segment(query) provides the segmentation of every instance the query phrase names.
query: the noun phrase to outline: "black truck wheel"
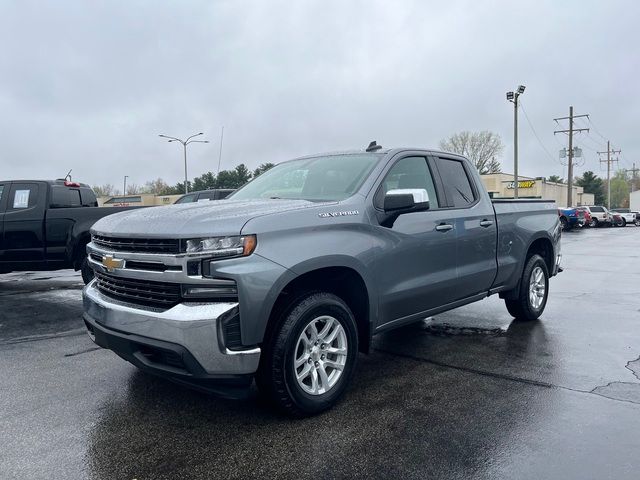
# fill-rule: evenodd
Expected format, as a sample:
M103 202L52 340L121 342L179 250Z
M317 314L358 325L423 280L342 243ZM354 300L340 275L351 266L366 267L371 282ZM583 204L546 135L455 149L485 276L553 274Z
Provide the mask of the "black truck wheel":
M547 266L543 258L538 255L534 255L528 259L523 272L517 297L514 299L505 299L505 303L508 311L516 320L529 321L537 319L543 312L547 302L549 287L549 274Z
M568 220L564 217L560 217L560 221L562 230L565 231L569 230L569 225Z
M94 277L94 271L90 266L86 255L80 262L80 267L81 275L85 285L92 281Z
M263 345L260 365L256 380L261 393L285 413L295 416L305 416L318 413L331 407L337 402L346 389L354 370L358 351L358 336L354 316L344 301L335 295L324 292L312 292L301 297L283 314Z

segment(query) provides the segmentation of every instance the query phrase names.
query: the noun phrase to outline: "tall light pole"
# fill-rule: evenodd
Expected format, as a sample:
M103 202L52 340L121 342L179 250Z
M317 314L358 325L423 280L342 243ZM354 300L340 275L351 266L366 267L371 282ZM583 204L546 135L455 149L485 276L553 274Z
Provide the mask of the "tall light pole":
M185 186L185 194L188 193L187 160L187 145L191 143L210 143L205 140L193 140L193 138L204 134L201 132L196 134L192 135L185 140L161 134L158 136L167 139L169 143L174 142L178 142L182 144L184 152L184 156Z
M514 198L518 198L518 125L517 121L518 117L518 99L520 95L524 93L525 89L525 85L519 85L515 92L511 91L506 93L506 99L514 104Z
M127 178L130 176L126 175L124 176L123 189L123 195L126 195L126 188Z

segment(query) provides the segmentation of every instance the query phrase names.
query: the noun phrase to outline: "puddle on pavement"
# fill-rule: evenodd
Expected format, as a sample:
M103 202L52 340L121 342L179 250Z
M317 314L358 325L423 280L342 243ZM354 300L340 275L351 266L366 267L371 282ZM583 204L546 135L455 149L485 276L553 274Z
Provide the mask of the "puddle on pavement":
M497 336L505 334L507 330L507 327L494 326L480 327L464 325L462 324L458 325L441 321L432 317L430 317L422 321L421 326L422 331L429 334L437 336L473 336L478 335Z

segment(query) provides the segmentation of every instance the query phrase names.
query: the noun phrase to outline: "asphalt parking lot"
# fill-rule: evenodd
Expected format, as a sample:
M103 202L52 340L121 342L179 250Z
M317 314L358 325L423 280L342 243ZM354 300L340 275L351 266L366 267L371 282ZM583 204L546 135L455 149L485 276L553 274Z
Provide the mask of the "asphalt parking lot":
M254 392L248 400L230 401L198 393L142 373L112 353L95 347L83 330L81 318L81 278L72 271L0 275L0 478L107 478L111 479L210 478L365 478L638 478L640 463L640 227L570 231L563 236L564 272L552 280L550 298L541 322L514 324L499 298L492 298L375 338L373 354L360 356L355 381L344 399L334 410L313 418L294 421L275 414Z

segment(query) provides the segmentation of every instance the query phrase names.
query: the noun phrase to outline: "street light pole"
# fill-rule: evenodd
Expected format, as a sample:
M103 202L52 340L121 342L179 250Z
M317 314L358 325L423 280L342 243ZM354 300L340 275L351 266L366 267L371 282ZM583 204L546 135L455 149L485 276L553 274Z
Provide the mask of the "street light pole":
M188 193L188 188L187 165L187 146L191 143L209 143L209 141L203 140L193 140L193 138L204 134L201 132L196 134L192 135L184 140L178 138L160 134L159 137L168 139L168 143L174 142L178 142L183 145L184 157L184 164L185 178L184 182L185 190L185 194Z
M512 102L514 105L514 198L518 198L519 193L518 184L518 97L525 92L525 85L519 85L515 92L513 91L507 92L506 96L507 100Z

